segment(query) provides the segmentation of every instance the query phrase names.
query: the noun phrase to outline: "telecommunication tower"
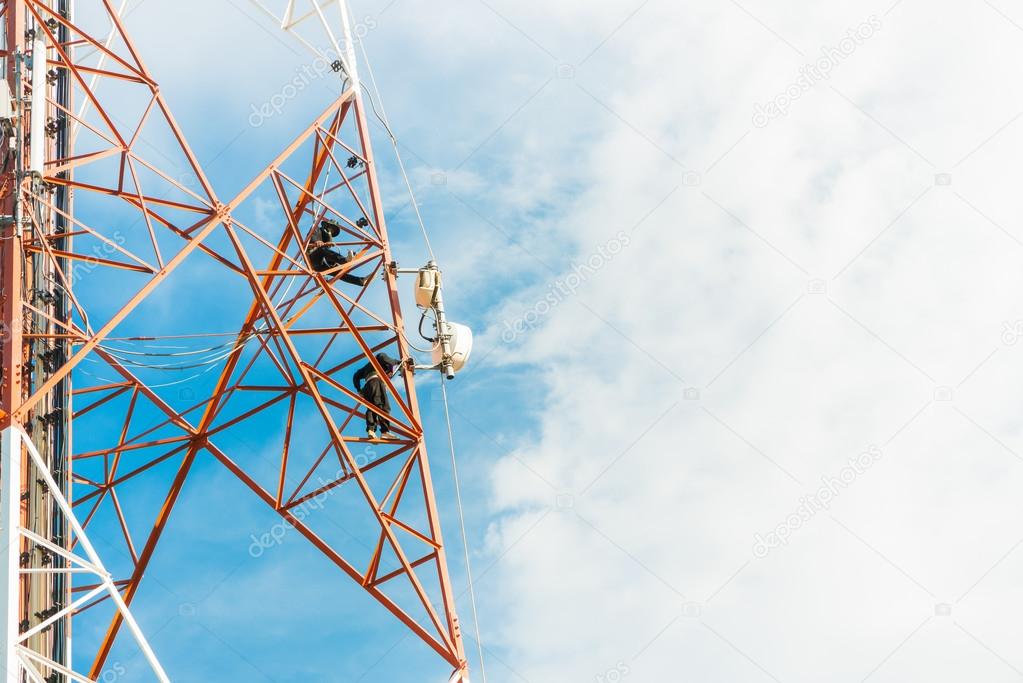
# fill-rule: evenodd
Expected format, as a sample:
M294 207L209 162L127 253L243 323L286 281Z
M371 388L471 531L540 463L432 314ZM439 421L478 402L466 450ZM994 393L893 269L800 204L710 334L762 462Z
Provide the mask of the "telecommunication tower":
M132 639L159 681L170 680L130 610L191 475L204 463L219 463L271 512L353 581L454 670L451 681L467 683L468 668L445 551L415 385L415 373L436 370L451 378L467 359L472 333L446 320L437 265L399 269L390 246L371 138L367 90L359 79L348 8L341 0L291 0L263 10L316 55L327 56L344 87L341 96L311 122L234 198L220 198L200 166L156 81L110 0L8 0L0 2L4 33L0 90L0 430L0 660L5 683L62 683L100 681L114 649ZM435 332L430 363L416 364L399 300L398 277L404 272ZM203 301L180 299L168 314L164 289L181 283L201 278L205 291L244 296L249 304L234 316L201 314ZM324 220L337 230L336 247L350 252L344 265L318 273L308 249ZM392 409L387 415L350 387L351 374L369 363L384 383ZM308 510L334 506L361 543L345 542ZM372 411L391 421L394 439L369 437L362 421ZM118 538L118 552L98 552L89 530ZM390 378L376 358L382 352L403 361ZM105 624L94 643L77 623ZM238 443L258 443L259 457Z

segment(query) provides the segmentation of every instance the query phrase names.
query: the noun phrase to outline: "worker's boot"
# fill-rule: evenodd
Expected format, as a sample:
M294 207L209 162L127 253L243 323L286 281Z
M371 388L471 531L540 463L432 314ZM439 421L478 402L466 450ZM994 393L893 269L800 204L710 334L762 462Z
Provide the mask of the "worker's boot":
M375 430L367 430L367 437L374 440L378 438Z
M383 431L380 436L381 439L388 440L398 440L399 438L397 435L390 431Z

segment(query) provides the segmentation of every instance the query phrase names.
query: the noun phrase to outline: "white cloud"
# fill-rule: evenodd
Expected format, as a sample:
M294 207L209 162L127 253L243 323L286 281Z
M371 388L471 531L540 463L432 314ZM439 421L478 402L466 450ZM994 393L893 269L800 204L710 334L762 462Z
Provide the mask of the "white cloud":
M890 5L822 3L798 14L780 3L737 5L648 4L575 77L585 90L569 113L538 107L522 116L548 119L551 139L560 137L575 116L602 124L594 138L574 142L570 161L553 172L585 189L550 229L571 234L574 261L585 260L595 246L657 208L635 231L635 243L552 312L514 348L495 352L502 360L530 364L543 384L540 433L495 467L491 553L508 553L480 585L495 648L523 680L610 680L621 662L629 680L1012 680L1023 666L1006 634L1019 629L1010 569L1020 558L999 559L1019 541L1020 424L1004 386L981 387L1019 373L1019 354L999 343L1002 322L1018 318L1020 244L1010 235L1020 213L1007 154L1023 132L1010 125L959 167L956 163L1020 112L1023 102L999 65L1020 57L1014 27L988 6L906 1L883 18L883 29L822 82L762 131L751 126L752 107L788 85L820 45L831 45L873 13L881 18ZM822 480L874 443L885 453L881 461L766 560L752 557L753 536L779 525ZM514 296L501 313L528 310L567 269ZM550 30L509 8L526 33ZM681 184L686 169L701 173L700 186ZM951 603L951 617L935 616L938 603ZM952 186L934 184L938 173L951 173ZM701 400L686 400L686 387L699 389ZM805 52L799 56L770 30Z

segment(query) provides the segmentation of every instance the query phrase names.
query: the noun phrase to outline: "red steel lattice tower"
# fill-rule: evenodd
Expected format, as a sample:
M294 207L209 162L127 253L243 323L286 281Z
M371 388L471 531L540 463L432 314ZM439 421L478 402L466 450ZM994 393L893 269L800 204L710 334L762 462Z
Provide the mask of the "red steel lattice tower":
M345 3L289 1L281 21L288 30L313 17L335 41L326 10L338 11L335 69L346 85L344 92L234 198L219 199L176 122L164 96L109 0L7 0L0 5L6 33L2 53L7 92L0 92L2 182L0 186L1 426L4 437L0 524L8 549L0 554L3 652L9 682L99 680L114 649L130 630L161 681L167 679L130 612L189 478L206 462L217 462L263 504L453 668L455 681L468 681L465 653L445 554L411 359L390 379L375 358L381 351L404 361L411 358L371 141L368 111L360 90ZM384 380L395 440L371 439L362 425L368 411L385 415L351 387L351 373L368 362ZM324 219L340 228L337 246L352 253L346 264L317 273L308 249ZM166 314L166 288L198 279L218 298L249 302L231 321L209 301L177 299L173 314ZM70 653L76 623L86 617L104 622L87 675L73 672ZM345 542L308 510L335 506L361 543ZM100 558L89 541L90 530L117 538L119 549ZM94 644L74 638L75 661L82 663ZM194 370L186 383L161 381L169 371ZM238 442L259 443L259 457Z

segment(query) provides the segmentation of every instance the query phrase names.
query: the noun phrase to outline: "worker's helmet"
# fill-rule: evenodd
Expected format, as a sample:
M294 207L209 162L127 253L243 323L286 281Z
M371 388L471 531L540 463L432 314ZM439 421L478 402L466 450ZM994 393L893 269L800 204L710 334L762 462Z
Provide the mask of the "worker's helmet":
M400 364L399 360L393 358L385 353L380 353L376 355L376 359L386 372L390 373Z
M335 238L341 233L341 225L335 221L328 219L323 219L320 224L320 230L328 234L331 238Z

